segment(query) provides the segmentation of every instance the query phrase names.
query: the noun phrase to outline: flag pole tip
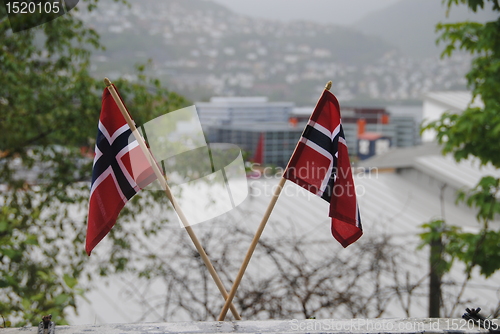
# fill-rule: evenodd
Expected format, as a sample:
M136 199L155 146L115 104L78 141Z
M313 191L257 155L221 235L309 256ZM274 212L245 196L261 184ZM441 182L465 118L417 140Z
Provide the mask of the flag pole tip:
M107 88L108 87L112 85L112 82L106 77L105 79L104 77L104 82Z
M326 90L330 90L332 86L332 81L328 81L325 87Z

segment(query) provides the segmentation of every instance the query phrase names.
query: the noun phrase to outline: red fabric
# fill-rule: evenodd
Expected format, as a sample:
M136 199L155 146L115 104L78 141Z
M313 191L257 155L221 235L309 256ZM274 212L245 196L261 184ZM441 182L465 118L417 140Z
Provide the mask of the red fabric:
M286 178L304 188L314 194L318 194L322 183L327 174L330 160L312 148L300 142L296 150L294 155L293 155L285 173Z
M333 236L345 247L349 245L360 238L362 234L362 227L360 222L353 178L347 149L341 128L340 108L337 100L333 94L325 90L319 100L310 118L309 125L314 128L316 132L315 137L306 133L311 129L306 128L285 171L284 177L330 202L329 215L332 219L331 231ZM321 189L329 180L332 191L330 193ZM330 180L331 168L336 171L335 183ZM328 137L328 133L335 133L335 129L340 130L335 138ZM330 140L330 147L324 147ZM318 145L322 140L324 145Z
M108 89L103 91L100 122L110 138L107 138L99 128L96 144L96 154L94 162L92 189L89 204L86 244L86 251L89 256L94 248L109 232L115 224L118 216L127 201L141 189L153 182L156 178L149 162L136 141L131 135L131 131Z
M361 225L359 221L357 202L352 174L346 145L339 144L338 155L338 172L334 190L330 203L329 217L332 217L332 224L331 231L336 240L340 242L344 248L357 240L362 236L362 232Z
M93 193L89 201L89 207L87 231L86 242L86 251L89 256L94 248L109 232L114 225L121 210L125 205L119 193L111 176L108 176Z
M262 132L259 137L259 140L253 157L252 160L254 163L263 164L264 156L264 135Z

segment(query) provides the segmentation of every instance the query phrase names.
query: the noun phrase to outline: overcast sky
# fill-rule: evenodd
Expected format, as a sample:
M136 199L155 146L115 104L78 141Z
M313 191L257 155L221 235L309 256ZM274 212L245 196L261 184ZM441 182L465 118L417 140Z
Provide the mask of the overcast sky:
M296 19L343 25L350 25L361 19L365 15L370 12L386 7L398 1L399 0L212 0L218 3L222 4L236 12L255 17L284 20L296 20Z

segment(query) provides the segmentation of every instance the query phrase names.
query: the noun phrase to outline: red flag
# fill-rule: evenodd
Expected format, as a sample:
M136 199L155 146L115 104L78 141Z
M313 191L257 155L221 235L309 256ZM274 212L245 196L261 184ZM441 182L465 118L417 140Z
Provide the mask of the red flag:
M284 177L324 199L330 203L329 215L332 219L331 231L336 240L346 247L361 237L362 229L347 148L341 121L339 104L334 95L327 90L325 90L319 100L285 171Z
M264 160L264 135L262 132L259 137L259 139L254 155L252 159L252 162L262 165Z
M98 127L93 168L91 189L89 203L88 221L86 243L86 251L89 256L95 246L104 238L114 225L121 210L129 199L133 197L136 193L156 179L153 169L132 134L131 130L107 88L103 91L101 112Z

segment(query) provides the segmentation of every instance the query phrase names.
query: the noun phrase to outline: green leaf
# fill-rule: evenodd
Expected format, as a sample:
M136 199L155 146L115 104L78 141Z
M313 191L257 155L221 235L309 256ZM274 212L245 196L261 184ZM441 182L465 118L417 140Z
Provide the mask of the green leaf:
M32 303L31 301L27 299L23 299L21 303L22 306L25 311L29 311L31 309Z
M60 294L55 298L54 303L57 305L62 305L66 303L69 298L69 295L65 294Z
M63 279L66 285L71 289L72 289L78 284L78 280L75 278L67 274L64 274Z
M18 258L21 256L21 252L18 251L13 249L7 248L2 248L1 250L0 248L0 253L1 253L9 258L13 260Z
M0 232L4 232L7 231L9 225L7 221L3 220L1 221L0 222Z
M27 239L25 241L26 244L31 245L38 245L38 237L35 235L28 235Z

